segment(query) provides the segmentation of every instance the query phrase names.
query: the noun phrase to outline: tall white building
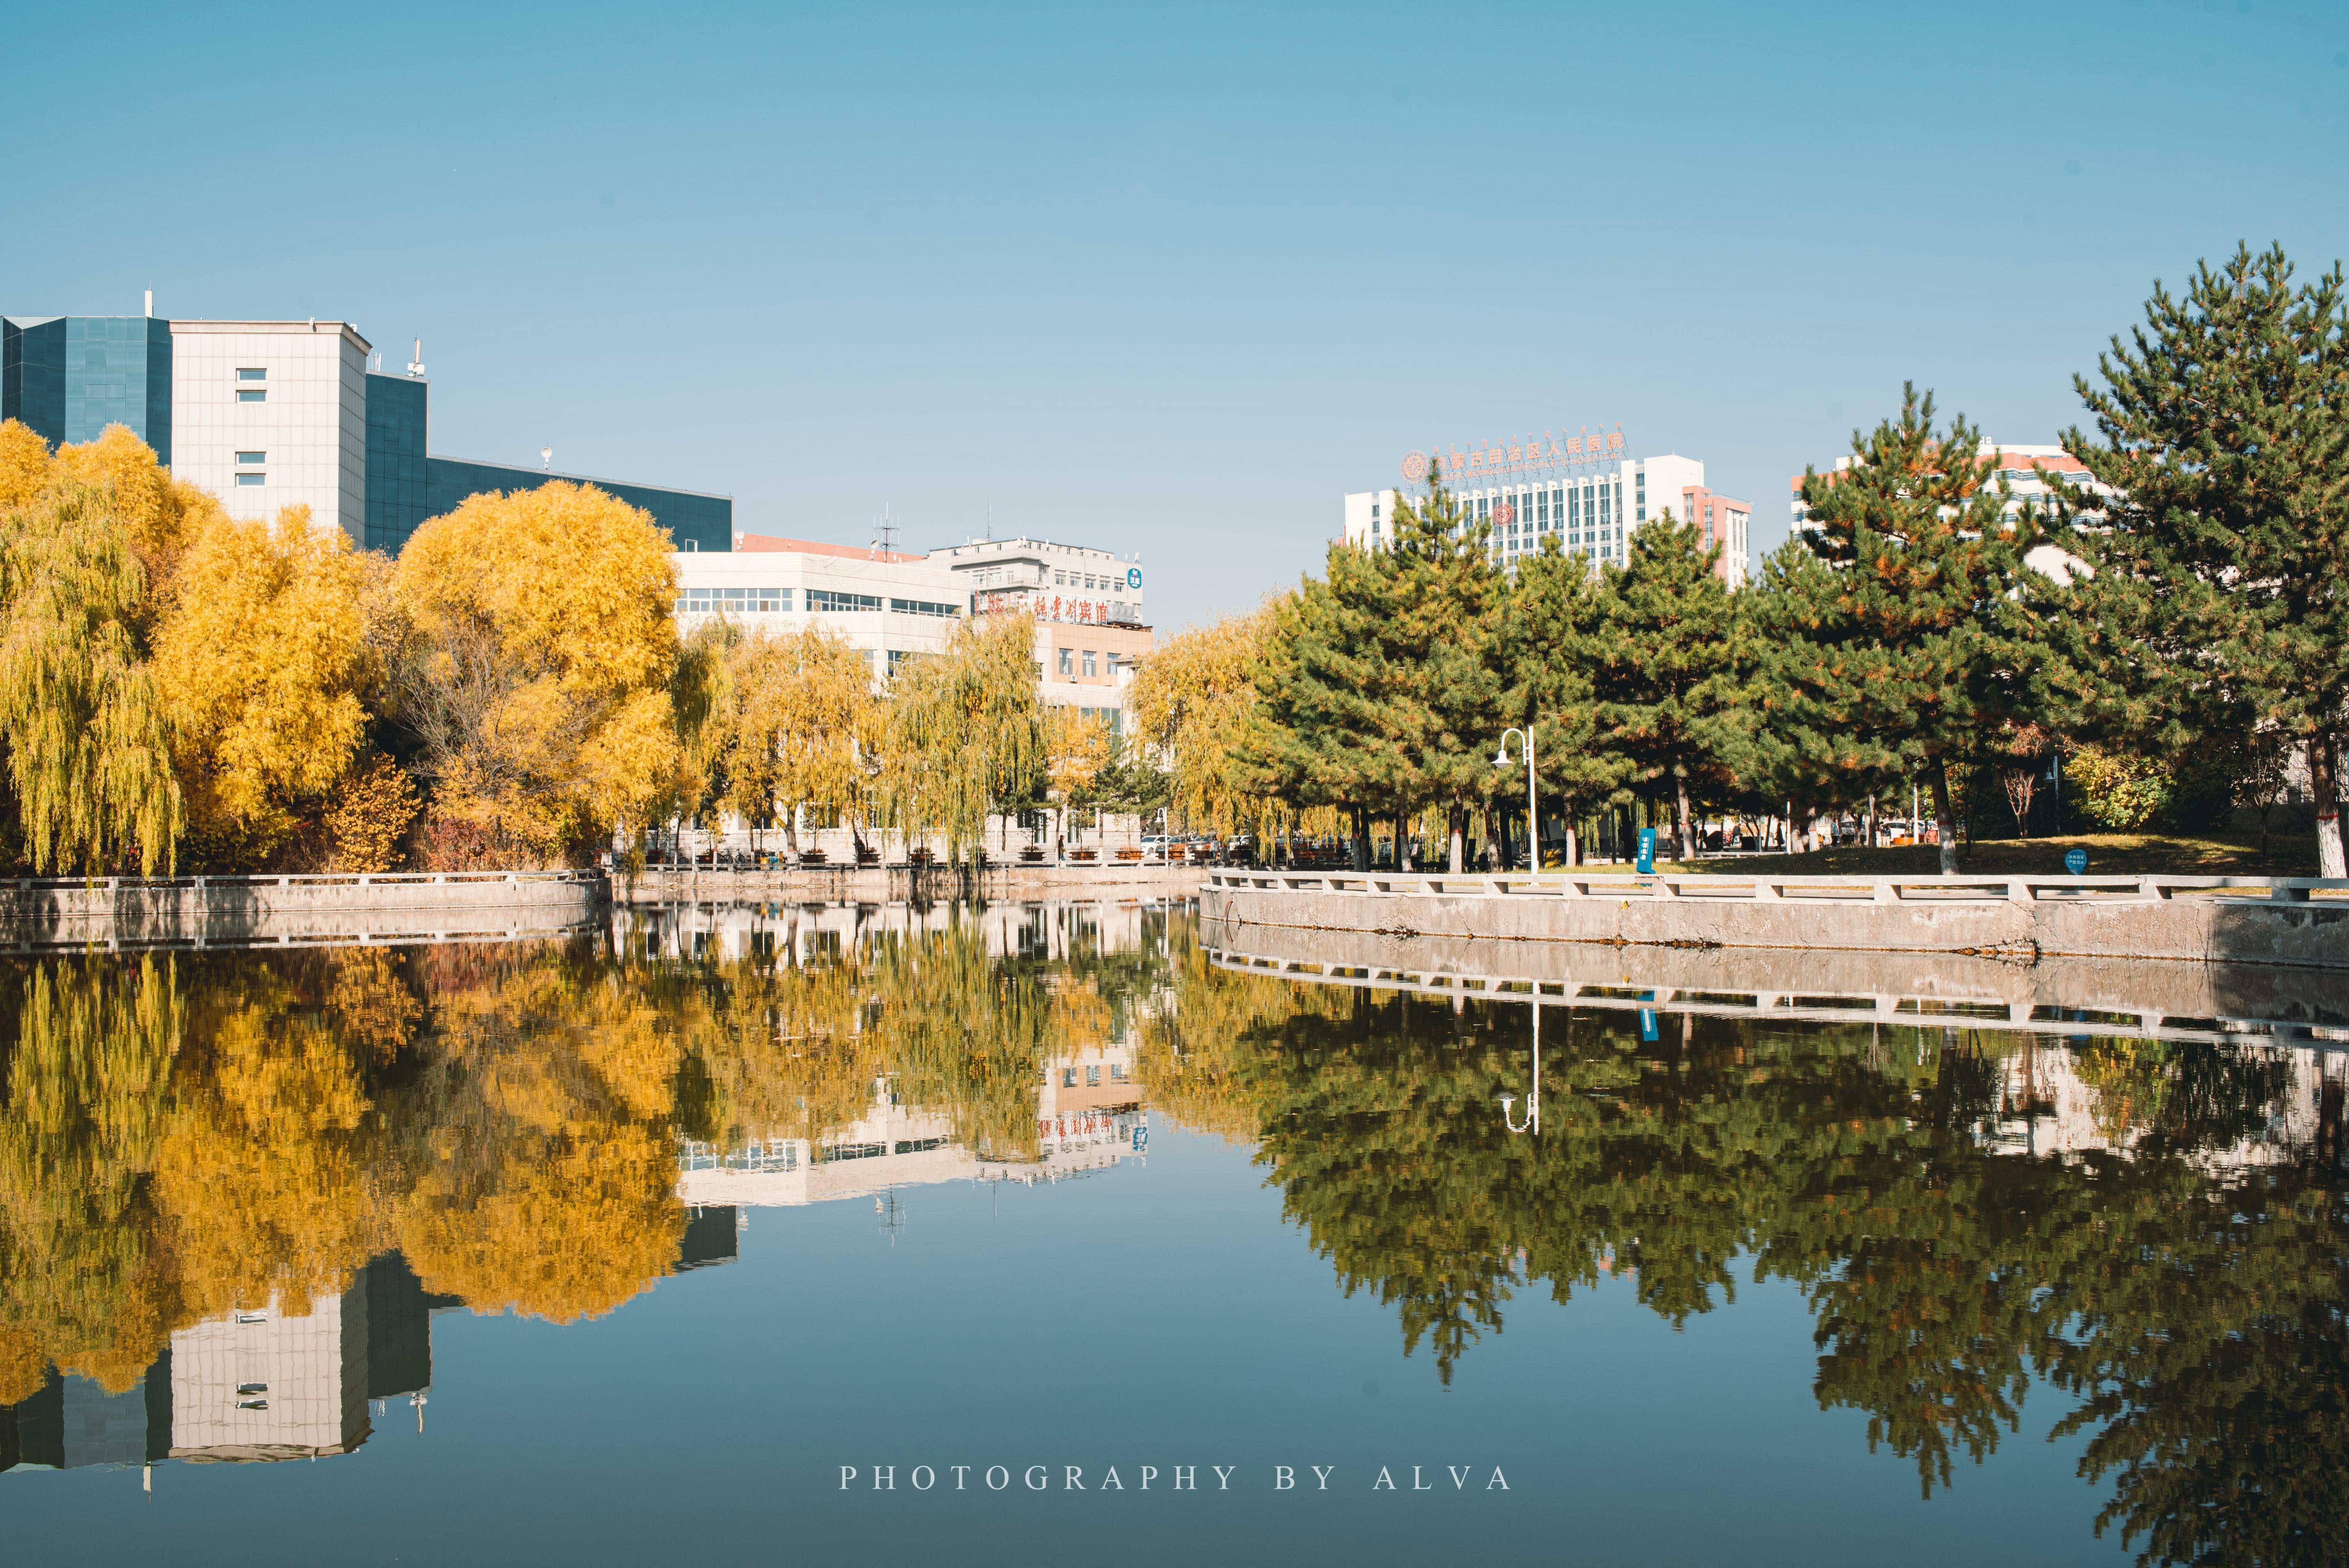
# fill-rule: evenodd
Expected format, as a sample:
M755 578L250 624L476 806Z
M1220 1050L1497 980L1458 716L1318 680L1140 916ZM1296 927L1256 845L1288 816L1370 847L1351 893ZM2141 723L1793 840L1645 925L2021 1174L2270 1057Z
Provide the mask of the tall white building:
M307 505L314 527L339 528L355 542L365 538L367 454L367 340L341 322L176 320L172 323L171 463L173 475L220 496L232 516L267 519L286 506Z
M1506 566L1538 548L1542 537L1556 534L1563 550L1588 557L1595 563L1623 564L1632 531L1669 512L1685 521L1705 489L1703 462L1672 453L1640 459L1620 456L1619 444L1593 457L1566 454L1559 444L1530 441L1467 455L1473 460L1445 464L1444 480L1468 517L1491 526L1493 556ZM1350 545L1375 548L1392 541L1396 503L1407 496L1424 497L1424 484L1414 480L1411 490L1388 490L1350 494L1344 498L1344 538ZM1724 548L1724 571L1733 585L1744 581L1744 562ZM1405 475L1427 473L1423 458L1416 453L1405 462ZM1742 549L1743 524L1735 534Z

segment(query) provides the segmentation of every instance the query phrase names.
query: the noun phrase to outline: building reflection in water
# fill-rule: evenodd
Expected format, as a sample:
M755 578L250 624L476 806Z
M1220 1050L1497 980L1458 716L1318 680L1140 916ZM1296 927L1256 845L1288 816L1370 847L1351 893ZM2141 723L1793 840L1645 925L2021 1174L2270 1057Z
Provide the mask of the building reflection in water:
M151 1463L167 1458L200 1462L261 1462L346 1454L365 1442L389 1401L407 1400L421 1414L431 1384L430 1317L460 1305L454 1298L428 1294L400 1255L389 1253L363 1266L347 1292L312 1296L305 1313L281 1312L277 1305L233 1312L180 1328L136 1388L112 1396L87 1378L53 1373L39 1392L15 1406L0 1407L0 1465L67 1469Z

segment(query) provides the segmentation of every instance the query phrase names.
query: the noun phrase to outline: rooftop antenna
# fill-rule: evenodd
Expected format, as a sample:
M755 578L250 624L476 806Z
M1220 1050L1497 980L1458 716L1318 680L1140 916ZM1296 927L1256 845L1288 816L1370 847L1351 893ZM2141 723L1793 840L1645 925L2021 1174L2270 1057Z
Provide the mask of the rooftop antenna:
M426 368L421 360L420 336L414 340L414 355L407 368L409 377L421 378L426 375Z
M145 315L150 320L153 316L153 290L150 288L145 291Z
M553 451L551 446L543 446L541 449L543 470L551 471L551 461Z
M875 526L874 548L885 555L894 554L898 528L892 522L887 502L885 506L883 517Z

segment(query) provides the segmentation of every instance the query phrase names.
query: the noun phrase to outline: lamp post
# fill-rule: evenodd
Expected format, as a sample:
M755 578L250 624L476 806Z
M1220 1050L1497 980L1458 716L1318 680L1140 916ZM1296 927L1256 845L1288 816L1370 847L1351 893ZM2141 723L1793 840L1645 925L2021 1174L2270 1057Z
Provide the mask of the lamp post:
M1511 760L1507 752L1508 738L1513 735L1522 739L1526 763L1528 808L1528 831L1529 868L1537 876L1542 870L1538 830L1536 763L1532 725L1520 728L1513 727L1505 731L1493 761L1495 767L1507 767Z
M1539 1105L1541 1060L1539 1046L1539 995L1537 988L1532 1003L1533 1062L1531 1091L1527 1097L1528 1116L1521 1126L1511 1114L1516 1096L1506 1094L1499 1097L1506 1127L1512 1133L1539 1133ZM1569 1020L1569 1045L1571 1041L1571 1020Z

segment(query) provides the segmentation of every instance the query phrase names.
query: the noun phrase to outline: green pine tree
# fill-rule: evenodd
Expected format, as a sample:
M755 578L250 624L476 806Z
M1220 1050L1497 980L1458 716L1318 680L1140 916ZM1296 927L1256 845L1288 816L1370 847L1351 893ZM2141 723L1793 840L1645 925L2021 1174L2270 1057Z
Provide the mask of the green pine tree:
M1589 663L1597 744L1618 759L1632 782L1669 792L1674 803L1681 859L1695 856L1691 789L1710 789L1733 782L1754 751L1746 684L1754 658L1740 609L1716 568L1720 548L1701 546L1696 529L1666 512L1634 532L1626 566L1605 569Z
M2157 284L2143 326L2098 359L2103 389L2075 378L2101 438L2069 430L2064 443L2088 468L2096 486L2064 486L2059 542L2092 569L2041 593L2055 653L2047 676L2054 696L2092 730L2155 755L2178 755L2210 738L2268 734L2305 748L2318 814L2320 874L2347 876L2339 816L2344 738L2349 738L2349 315L2340 266L2297 290L2281 246L2254 256L2245 246L2218 270L2201 264L2181 299Z
M1567 853L1569 866L1580 859L1572 824L1605 803L1619 791L1631 772L1626 758L1600 744L1599 704L1590 671L1601 628L1602 595L1585 556L1561 551L1556 535L1545 535L1537 553L1522 556L1505 601L1503 640L1508 683L1503 707L1513 722L1536 735L1536 762L1543 804L1568 822Z
M1982 451L1978 431L1961 417L1937 431L1932 397L1909 386L1899 416L1855 438L1853 466L1826 475L1806 469L1801 493L1811 524L1799 537L1831 571L1783 574L1783 632L1773 654L1773 686L1797 723L1827 741L1826 759L1848 757L1855 767L1885 769L1913 764L1930 782L1939 822L1940 871L1959 871L1949 770L1976 754L2002 720L2025 710L2025 632L2013 603L2042 532L2033 512L2014 505L1996 453Z

